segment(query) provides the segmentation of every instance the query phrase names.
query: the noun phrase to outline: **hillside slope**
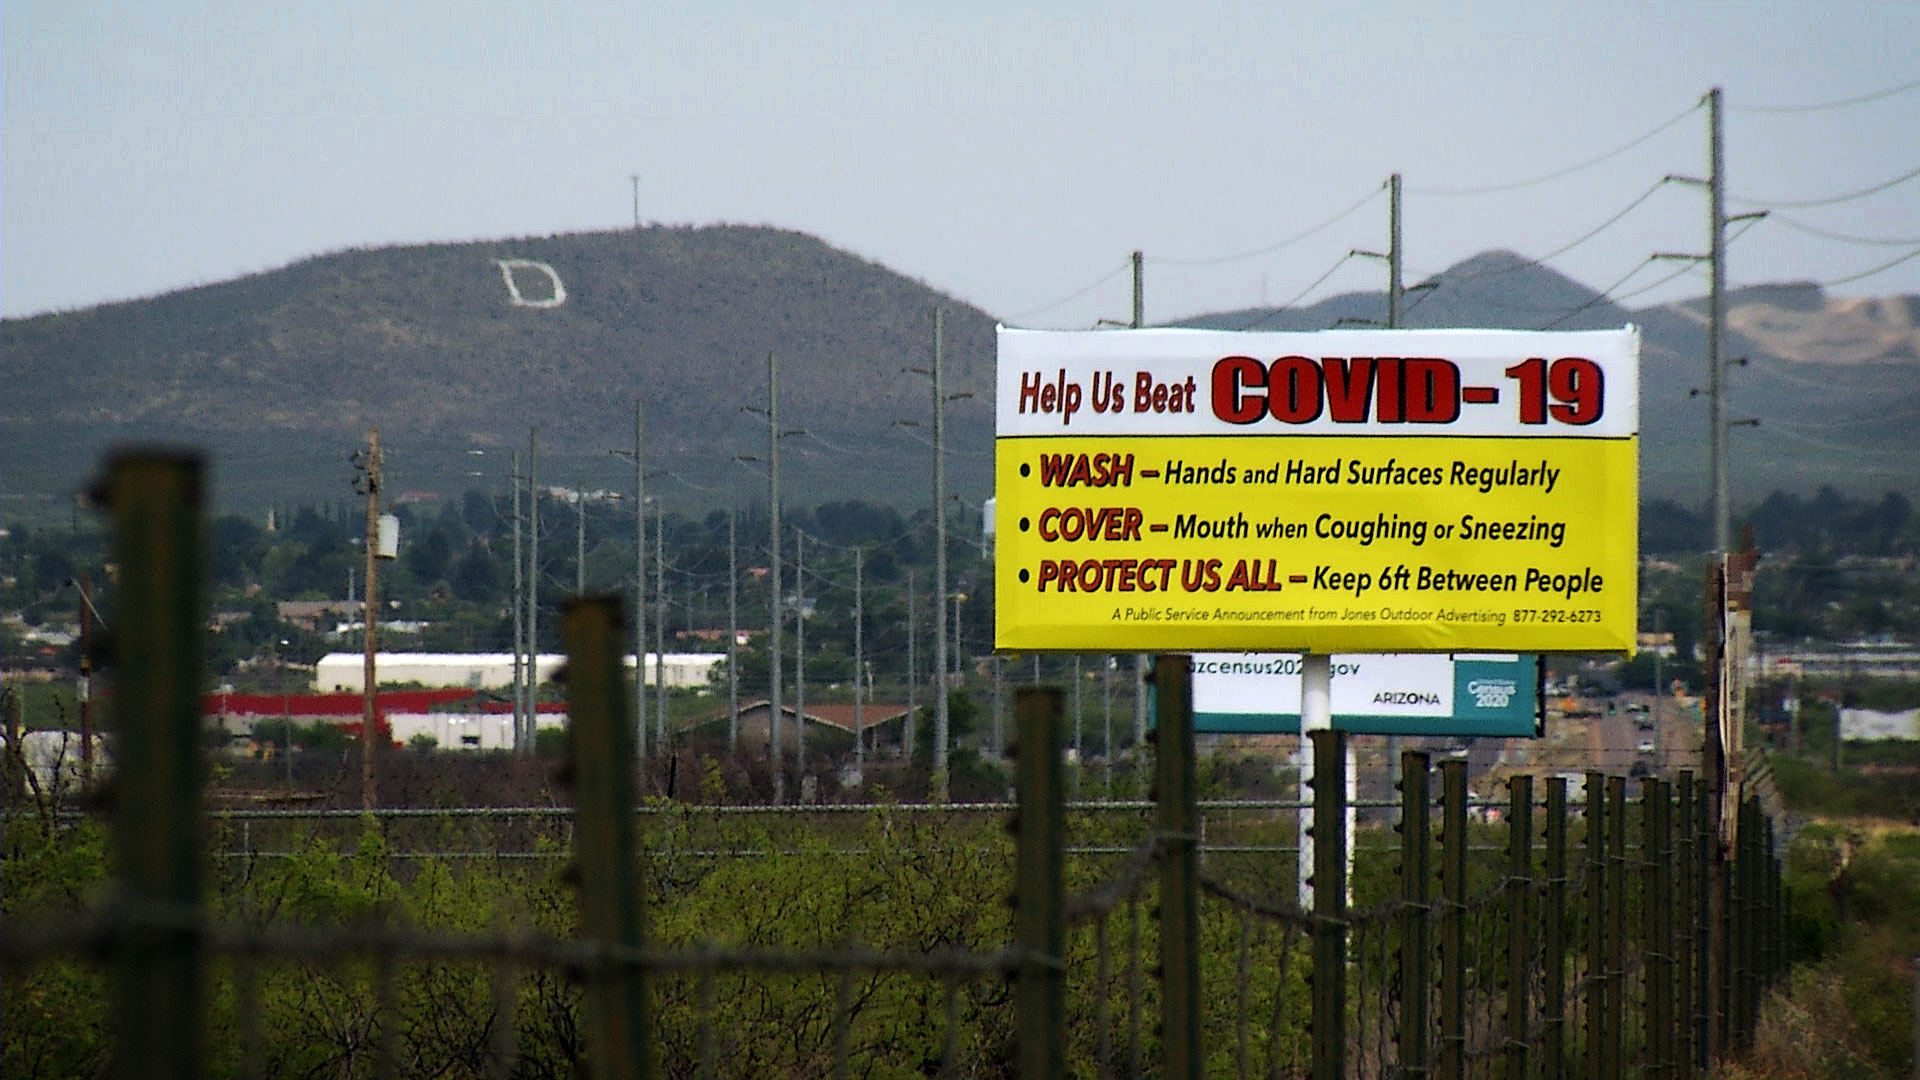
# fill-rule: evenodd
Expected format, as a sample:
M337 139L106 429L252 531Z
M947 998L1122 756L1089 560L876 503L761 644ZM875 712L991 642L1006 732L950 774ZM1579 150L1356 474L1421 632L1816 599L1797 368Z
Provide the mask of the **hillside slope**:
M628 490L633 466L608 452L631 447L634 400L646 402L648 466L674 475L660 487L676 505L700 509L760 498L765 448L766 356L779 356L783 476L793 501L856 497L914 507L926 504L929 381L901 369L929 365L932 309L944 308L953 491L974 503L990 489L993 318L925 285L800 233L758 226L634 230L341 252L240 279L141 300L0 323L5 385L0 420L7 514L60 514L107 447L136 440L196 444L211 454L219 503L228 510L350 498L348 454L377 425L389 450L389 485L399 491L505 490L510 461L538 427L544 483ZM1809 285L1747 288L1729 296L1731 335L1730 418L1762 421L1732 432L1736 497L1831 485L1848 492L1920 491L1920 300L1834 300ZM1699 504L1705 491L1704 313L1701 301L1630 310L1547 268L1507 252L1485 252L1409 289L1405 325L1583 329L1638 324L1643 330L1642 411L1644 489ZM1382 293L1350 293L1295 309L1246 309L1195 316L1179 324L1246 329L1316 329L1384 317Z
M892 423L927 420L931 406L927 379L900 370L930 363L933 307L943 305L949 392L973 394L952 403L950 419L978 447L991 424L992 320L926 286L798 233L758 227L667 228L337 253L242 279L133 302L6 322L0 329L7 384L0 411L12 481L69 486L102 444L131 438L207 444L228 481L267 495L271 475L288 476L298 488L326 482L369 426L382 428L404 482L436 487L475 464L459 451L520 448L536 424L556 483L613 484L624 474L607 449L631 447L634 400L646 401L649 461L709 484L757 484L732 458L766 452L766 421L742 408L766 406L768 353L779 357L782 427L807 431L787 441L799 490L871 458L881 487L929 454ZM553 307L516 304L499 260L544 262L558 278L565 298ZM511 265L515 289L535 304L556 297L549 274L531 265Z
M1775 489L1809 493L1825 484L1857 495L1896 490L1920 496L1920 298L1837 299L1806 283L1737 289L1728 295L1728 399L1730 480L1737 500L1755 500ZM1457 327L1589 329L1636 325L1642 330L1642 480L1645 493L1700 504L1707 490L1706 407L1706 319L1704 299L1630 310L1542 265L1504 251L1475 256L1408 290L1402 324L1412 327ZM1325 329L1343 322L1385 320L1386 297L1383 292L1349 293L1296 309L1244 309L1194 316L1180 324L1238 329Z

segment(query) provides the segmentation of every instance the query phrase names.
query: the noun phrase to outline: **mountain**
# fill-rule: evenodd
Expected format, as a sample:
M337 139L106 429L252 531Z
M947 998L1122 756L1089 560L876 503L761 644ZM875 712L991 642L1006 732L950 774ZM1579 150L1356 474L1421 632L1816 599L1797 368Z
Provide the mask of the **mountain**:
M340 252L236 280L135 301L0 322L6 393L0 396L0 442L8 516L61 513L108 446L141 440L205 446L221 508L256 512L274 504L351 499L349 454L375 425L383 431L390 492L505 489L512 451L526 452L529 428L538 426L542 483L629 491L633 465L609 452L631 448L634 399L645 399L648 467L673 473L657 486L677 506L709 508L759 496L766 449L766 355L778 355L783 479L792 502L860 498L914 508L925 504L929 463L930 382L903 369L930 364L933 308L943 308L952 490L975 504L990 491L993 318L928 286L795 231L731 226L649 229ZM1920 298L1837 300L1808 284L1778 284L1730 293L1731 356L1729 418L1762 422L1730 433L1736 498L1756 499L1772 489L1920 493ZM1705 489L1705 399L1689 393L1703 384L1704 301L1632 309L1511 252L1484 252L1408 289L1405 325L1585 329L1637 324L1643 330L1643 480L1646 493L1701 504ZM1311 329L1385 317L1383 293L1347 293L1301 308L1223 310L1178 324L1245 329Z
M277 500L348 497L346 455L376 426L389 450L389 488L504 486L508 451L526 448L529 426L539 426L542 478L561 485L630 489L632 466L607 452L633 447L634 399L645 399L648 463L690 481L674 494L764 487L735 457L767 454L765 409L768 354L778 356L781 424L783 468L793 497L922 498L929 469L930 380L900 369L930 366L933 308L943 307L946 385L952 434L977 456L953 458L956 491L984 497L992 396L993 320L927 286L802 234L762 227L646 228L640 230L341 252L245 278L136 301L0 323L7 383L0 418L10 494L68 492L81 483L104 445L131 440L197 443L211 448L223 503L258 508Z
M1759 499L1770 491L1811 492L1824 485L1861 496L1893 490L1920 495L1920 297L1833 299L1812 283L1790 283L1733 290L1728 293L1728 400L1730 484L1737 502ZM1641 410L1643 492L1699 506L1707 500L1706 299L1631 310L1554 271L1510 252L1487 252L1409 287L1403 303L1403 326L1592 329L1637 325L1642 333ZM1303 308L1233 310L1194 316L1177 324L1213 328L1311 330L1355 323L1380 325L1386 316L1384 291L1338 295Z

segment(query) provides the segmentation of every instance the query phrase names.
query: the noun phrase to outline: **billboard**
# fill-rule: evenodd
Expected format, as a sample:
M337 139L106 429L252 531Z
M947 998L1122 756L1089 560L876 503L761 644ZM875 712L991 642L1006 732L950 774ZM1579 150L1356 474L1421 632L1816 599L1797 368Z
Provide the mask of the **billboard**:
M1539 736L1543 721L1542 664L1538 656L1511 654L1338 654L1331 657L1332 728L1354 734L1522 737ZM1193 709L1196 733L1300 733L1302 692L1301 659L1297 654L1248 653L1203 653L1192 656Z
M1253 333L1189 330L1052 332L1000 329L996 407L996 647L1013 651L1628 652L1634 644L1637 578L1638 335L1636 330L1563 332L1424 330Z

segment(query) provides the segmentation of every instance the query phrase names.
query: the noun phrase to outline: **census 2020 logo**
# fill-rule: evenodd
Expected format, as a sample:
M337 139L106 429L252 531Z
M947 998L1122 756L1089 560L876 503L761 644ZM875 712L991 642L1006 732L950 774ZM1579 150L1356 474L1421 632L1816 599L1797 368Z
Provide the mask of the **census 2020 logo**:
M1507 707L1518 688L1517 682L1509 679L1476 679L1468 683L1467 690L1474 696L1476 707L1486 709L1503 709Z

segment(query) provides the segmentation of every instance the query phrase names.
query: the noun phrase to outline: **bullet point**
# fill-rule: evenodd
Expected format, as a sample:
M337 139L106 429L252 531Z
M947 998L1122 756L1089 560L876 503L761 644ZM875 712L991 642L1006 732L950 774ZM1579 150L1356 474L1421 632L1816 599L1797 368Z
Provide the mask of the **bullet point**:
M1022 477L1026 477L1030 475L1031 467L1028 463L1022 463L1019 470Z
M1030 575L1028 569L1021 569L1019 572L1019 580L1023 583L1028 582Z
M1023 532L1028 531L1030 526L1030 520L1024 517L1019 520L1019 529Z

